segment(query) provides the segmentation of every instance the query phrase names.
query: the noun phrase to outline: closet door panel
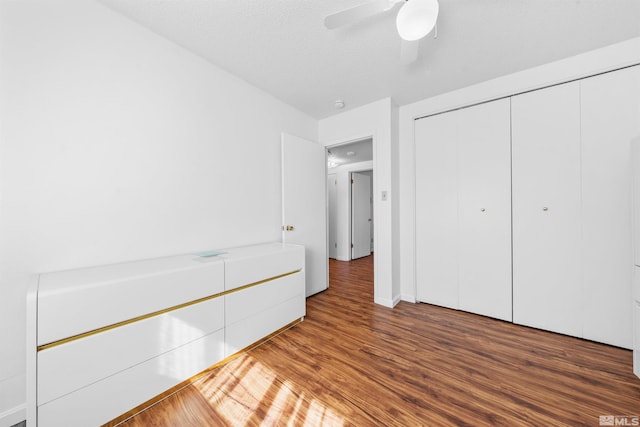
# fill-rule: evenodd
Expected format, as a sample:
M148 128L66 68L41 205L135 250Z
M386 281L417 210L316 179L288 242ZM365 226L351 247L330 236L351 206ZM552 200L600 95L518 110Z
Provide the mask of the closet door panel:
M582 333L582 288L580 186L580 110L579 83L573 82L512 97L513 270L513 321L517 323L580 337Z
M417 120L415 124L416 164L416 267L417 297L418 301L430 303L452 308L458 308L457 215L458 210L456 140L455 113L446 113Z
M459 248L459 309L508 321L512 321L511 264L511 179L510 136L510 99L505 99L463 109L458 112Z
M581 82L582 186L582 204L583 226L582 230L584 287L584 338L632 349L631 277L632 271L631 206L631 180L630 141L640 134L640 67L634 67L586 79Z

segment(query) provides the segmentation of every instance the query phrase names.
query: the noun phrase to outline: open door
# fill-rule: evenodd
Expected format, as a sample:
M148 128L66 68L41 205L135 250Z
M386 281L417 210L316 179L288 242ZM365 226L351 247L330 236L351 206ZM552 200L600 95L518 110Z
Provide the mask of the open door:
M326 157L325 148L319 144L305 139L282 133L282 195L283 229L282 242L304 245L306 256L305 274L306 278L306 297L327 289L328 283L327 232L326 175Z
M352 254L351 258L355 259L371 255L371 176L355 172L351 174L352 189L351 193L352 203Z
M337 224L337 178L335 173L333 174L329 174L327 180L327 188L328 198L327 202L328 206L328 248L329 258L337 259L337 243L338 239Z

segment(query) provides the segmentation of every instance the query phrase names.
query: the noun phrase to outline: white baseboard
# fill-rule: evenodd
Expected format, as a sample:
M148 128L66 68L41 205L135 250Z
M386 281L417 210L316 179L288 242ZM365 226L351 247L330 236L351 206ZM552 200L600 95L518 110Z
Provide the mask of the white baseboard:
M392 308L400 301L400 296L398 295L392 299L382 298L378 298L374 300L374 303L387 307Z
M396 295L393 299L393 307L395 307L401 300L401 295Z
M390 308L393 308L393 302L391 299L381 298L376 298L375 300L374 298L374 303L380 305Z
M26 383L25 374L19 374L14 376L0 380L0 427L11 427L26 420L26 396L25 387Z
M401 294L400 300L407 302L413 303L417 303L417 301L414 295L410 295L404 294L402 296Z
M0 413L0 427L11 427L21 422L26 420L26 403L18 406L5 411L5 412Z

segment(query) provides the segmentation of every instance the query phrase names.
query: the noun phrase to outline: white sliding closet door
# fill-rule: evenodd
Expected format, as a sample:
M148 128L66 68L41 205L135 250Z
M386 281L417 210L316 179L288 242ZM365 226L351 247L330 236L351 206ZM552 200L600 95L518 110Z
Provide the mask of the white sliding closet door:
M511 290L510 101L505 99L420 119L415 123L416 161L416 266L418 300L510 321L512 317Z
M459 309L508 321L512 321L511 232L511 210L510 99L504 99L463 109L456 112L458 126L458 176L459 224Z
M581 251L581 200L580 143L580 103L579 82L573 82L512 97L513 268L513 322L580 337L582 333L583 301Z
M631 157L630 140L640 135L640 66L605 74L581 81L582 165L582 222L584 301L584 338L632 349L632 313L630 300L632 277L631 202Z
M458 227L456 122L454 114L441 114L417 120L415 124L416 166L416 266L417 300L451 308L458 308L458 272L457 253L458 249L457 238Z

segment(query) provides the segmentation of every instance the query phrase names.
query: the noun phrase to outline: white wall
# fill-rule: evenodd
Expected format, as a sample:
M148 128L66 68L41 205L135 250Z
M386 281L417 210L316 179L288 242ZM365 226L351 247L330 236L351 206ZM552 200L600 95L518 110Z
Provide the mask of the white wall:
M281 239L280 136L282 131L317 141L317 121L290 107L91 0L1 0L0 7L0 361L0 426L23 420L25 357L25 288L30 274Z
M336 181L336 195L335 214L336 222L335 227L337 247L335 250L335 259L343 261L351 261L351 185L350 181L351 177L351 172L369 170L373 169L373 161L367 161L343 165L329 169Z
M329 146L364 139L368 137L373 137L374 191L374 215L376 219L375 235L374 239L376 243L376 255L374 261L374 279L375 283L374 298L376 303L390 307L394 306L400 299L399 283L393 283L393 254L398 248L393 248L392 223L392 207L395 195L392 190L392 145L397 138L392 133L392 124L395 107L391 99L387 98L345 112L319 121L319 140L322 145ZM386 201L381 201L381 194L384 190L388 196Z
M415 302L415 196L414 119L466 106L584 77L614 69L640 63L640 37L630 40L593 51L482 83L452 92L400 107L399 112L399 177L398 181L400 189L399 235L400 241L400 277L402 300Z

